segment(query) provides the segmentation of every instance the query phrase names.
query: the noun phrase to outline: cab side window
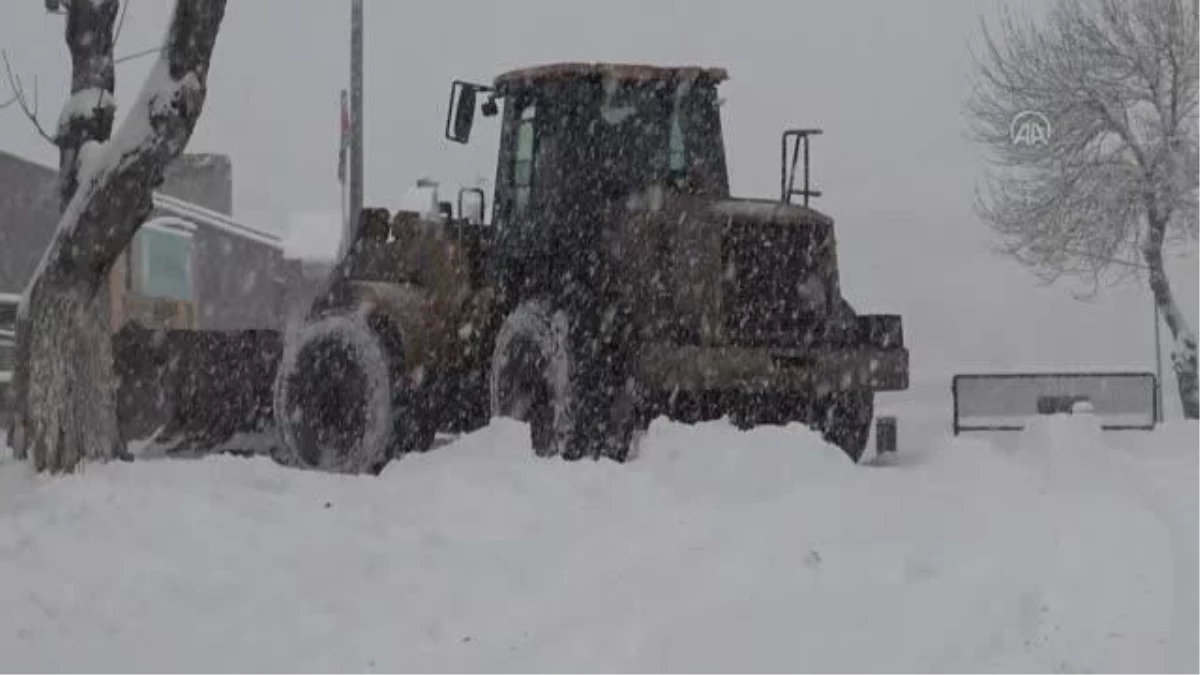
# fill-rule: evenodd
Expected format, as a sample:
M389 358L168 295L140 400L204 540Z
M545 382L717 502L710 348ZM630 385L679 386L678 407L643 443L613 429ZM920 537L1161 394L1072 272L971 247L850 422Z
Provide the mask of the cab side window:
M528 207L536 174L537 143L535 121L537 108L531 104L523 108L518 119L515 143L513 177L514 215L523 214Z
M686 147L682 125L680 119L680 112L679 107L675 105L670 119L671 123L669 139L668 156L668 166L671 173L676 174L684 173L687 169Z

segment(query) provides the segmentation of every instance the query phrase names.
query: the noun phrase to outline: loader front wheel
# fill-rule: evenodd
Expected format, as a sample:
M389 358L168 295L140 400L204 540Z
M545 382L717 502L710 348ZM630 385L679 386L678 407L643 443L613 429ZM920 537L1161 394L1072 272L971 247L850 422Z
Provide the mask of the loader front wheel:
M582 346L588 334L579 332L565 310L552 311L544 301L534 300L521 305L508 316L497 334L491 368L490 391L492 416L515 418L529 423L532 447L539 457L559 456L568 460L607 458L624 463L636 456L639 442L645 427L638 388L632 379L615 377L601 360Z
M515 419L529 424L531 444L536 455L543 457L565 455L573 436L573 382L570 372L570 356L566 349L566 317L561 313L552 314L543 302L531 301L520 306L508 316L497 335L491 366L489 385L491 416Z
M356 316L338 314L324 317L304 327L286 347L278 371L274 395L275 415L286 459L303 467L338 473L376 473L390 458L395 444L393 400L389 354L380 337L363 319Z

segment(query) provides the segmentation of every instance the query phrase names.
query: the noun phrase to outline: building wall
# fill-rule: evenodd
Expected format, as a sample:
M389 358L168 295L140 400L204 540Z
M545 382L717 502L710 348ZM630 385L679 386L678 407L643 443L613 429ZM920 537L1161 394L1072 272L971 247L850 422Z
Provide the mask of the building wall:
M219 329L274 328L282 326L282 310L284 289L281 250L255 241L235 236L212 227L199 225L194 236L195 247L196 319L198 328Z
M228 156L216 154L196 153L182 155L164 171L164 182L157 192L181 199L228 216L232 215L233 178L231 161Z
M197 327L222 329L275 327L282 326L283 306L281 247L229 233L196 220L194 257L193 261L195 316ZM0 293L22 293L51 238L58 221L57 170L0 151ZM228 216L232 210L232 166L227 156L202 154L183 156L166 170L160 192ZM110 281L111 289L127 289L128 255L123 255L115 266ZM123 323L121 300L116 300L114 323ZM151 218L165 213L156 209Z
M49 242L58 218L57 172L49 168L0 151L0 293L22 293Z
M197 327L207 329L275 328L281 325L281 249L261 242L235 235L199 222L195 234L195 302ZM227 216L232 215L232 164L227 156L215 154L187 154L172 164L164 174L164 183L158 191Z

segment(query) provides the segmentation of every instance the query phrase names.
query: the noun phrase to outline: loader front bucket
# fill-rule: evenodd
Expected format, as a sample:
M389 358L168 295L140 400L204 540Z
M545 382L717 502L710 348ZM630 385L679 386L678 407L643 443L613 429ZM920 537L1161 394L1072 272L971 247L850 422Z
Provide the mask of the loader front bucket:
M282 352L283 333L272 330L238 330L234 331L149 329L130 323L114 336L114 365L118 380L118 419L124 441L146 440L169 454L216 452L270 453L275 440L272 407L272 387Z

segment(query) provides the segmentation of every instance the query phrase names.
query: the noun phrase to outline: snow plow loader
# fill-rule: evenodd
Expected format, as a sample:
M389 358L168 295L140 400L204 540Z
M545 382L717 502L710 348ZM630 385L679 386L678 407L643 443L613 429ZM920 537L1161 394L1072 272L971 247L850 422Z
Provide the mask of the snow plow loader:
M657 415L690 422L727 417L740 427L798 422L812 427L857 463L865 449L872 424L874 392L908 388L908 356L899 315L858 315L840 293L833 219L807 205L818 193L809 184L809 143L819 130L791 130L782 134L780 199L744 199L730 196L717 89L727 75L720 69L565 63L523 69L499 76L489 86L457 81L451 87L445 134L450 141L468 143L477 111L499 120L500 136L490 223L485 223L483 191L460 190L457 217L449 202L436 214L364 209L356 237L301 329L282 338L256 334L235 350L215 339L205 349L251 362L231 393L211 377L193 378L173 391L175 413L193 421L173 425L194 442L217 443L240 428L274 426L277 458L286 463L336 472L373 472L405 452L428 450L437 431L468 431L502 415L527 422L536 455L625 461L634 455L639 435ZM234 411L212 412L233 400Z

